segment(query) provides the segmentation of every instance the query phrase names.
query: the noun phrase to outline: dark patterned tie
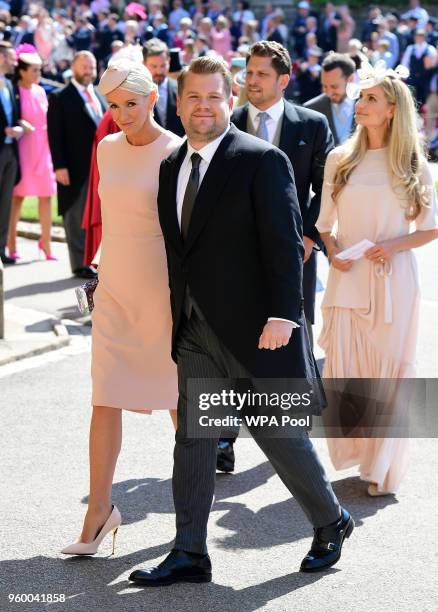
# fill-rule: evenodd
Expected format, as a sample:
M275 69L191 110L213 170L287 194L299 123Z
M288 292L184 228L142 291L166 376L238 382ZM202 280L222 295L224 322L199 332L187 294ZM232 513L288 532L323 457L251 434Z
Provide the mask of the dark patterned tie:
M186 189L183 201L181 220L181 231L183 239L185 240L187 236L193 209L199 186L199 181L200 175L199 168L202 158L199 154L193 153L190 158L191 160L192 168Z

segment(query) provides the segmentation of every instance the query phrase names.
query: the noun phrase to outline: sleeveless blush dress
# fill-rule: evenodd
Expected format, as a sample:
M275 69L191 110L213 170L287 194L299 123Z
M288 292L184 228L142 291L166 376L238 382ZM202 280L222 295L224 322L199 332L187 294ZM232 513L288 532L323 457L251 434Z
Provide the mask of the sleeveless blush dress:
M123 132L109 135L100 142L97 149L97 160L100 177L99 188L102 210L102 239L99 263L99 283L94 295L95 307L92 314L92 404L148 413L153 410L176 409L178 395L176 366L171 358L171 334L172 322L165 247L158 217L157 202L160 163L181 144L183 140L166 130L153 142L144 146L134 146L129 144Z

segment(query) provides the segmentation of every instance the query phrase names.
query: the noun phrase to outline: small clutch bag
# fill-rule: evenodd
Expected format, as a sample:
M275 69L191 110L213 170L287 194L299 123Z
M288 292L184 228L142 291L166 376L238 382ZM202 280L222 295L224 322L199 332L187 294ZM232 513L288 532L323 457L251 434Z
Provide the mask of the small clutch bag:
M94 308L94 302L93 298L94 292L98 284L98 279L97 277L88 281L82 285L76 288L75 291L78 303L78 309L82 315L90 315Z

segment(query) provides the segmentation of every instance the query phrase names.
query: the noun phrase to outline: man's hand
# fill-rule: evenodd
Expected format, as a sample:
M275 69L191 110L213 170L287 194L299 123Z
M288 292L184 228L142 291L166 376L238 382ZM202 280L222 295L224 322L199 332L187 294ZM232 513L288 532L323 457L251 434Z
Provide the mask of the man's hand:
M65 186L69 186L70 184L70 179L68 169L64 168L60 168L55 171L56 179L59 183Z
M290 339L293 329L293 324L285 321L272 321L268 321L265 325L259 340L258 349L266 349L275 350L276 348L280 348L287 345Z
M304 256L304 263L306 263L310 257L312 253L315 242L313 240L306 236L303 237L305 251Z
M18 140L23 136L24 132L23 128L19 126L15 126L13 127L7 127L5 128L5 132L6 136L14 139Z

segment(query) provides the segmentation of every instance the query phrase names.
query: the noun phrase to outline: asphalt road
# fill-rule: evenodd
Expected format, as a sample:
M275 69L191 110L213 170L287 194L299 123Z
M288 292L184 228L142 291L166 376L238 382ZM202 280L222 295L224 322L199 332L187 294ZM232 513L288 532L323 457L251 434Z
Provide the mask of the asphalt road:
M88 339L78 338L69 349L32 359L32 368L5 374L0 379L3 431L0 461L2 468L2 545L0 555L0 610L137 611L141 610L202 612L307 611L322 609L332 612L436 610L437 587L436 514L437 502L438 442L434 440L412 440L410 470L396 497L370 499L353 469L337 474L329 464L324 439L315 442L342 504L352 512L357 526L338 565L322 575L299 574L298 567L310 544L310 526L253 441L244 437L237 443L237 467L235 475L217 475L216 499L210 518L209 545L214 571L214 582L207 585L177 585L163 589L142 590L130 586L126 579L132 569L160 559L169 549L174 535L174 522L171 483L173 436L169 415L162 413L149 416L130 414L124 416L124 442L115 478L113 501L122 511L124 522L119 532L116 556L109 558L110 542L104 542L99 558L64 558L58 551L77 537L84 513L87 493L87 438L90 392ZM48 605L33 603L8 604L8 594L65 594L66 603Z

